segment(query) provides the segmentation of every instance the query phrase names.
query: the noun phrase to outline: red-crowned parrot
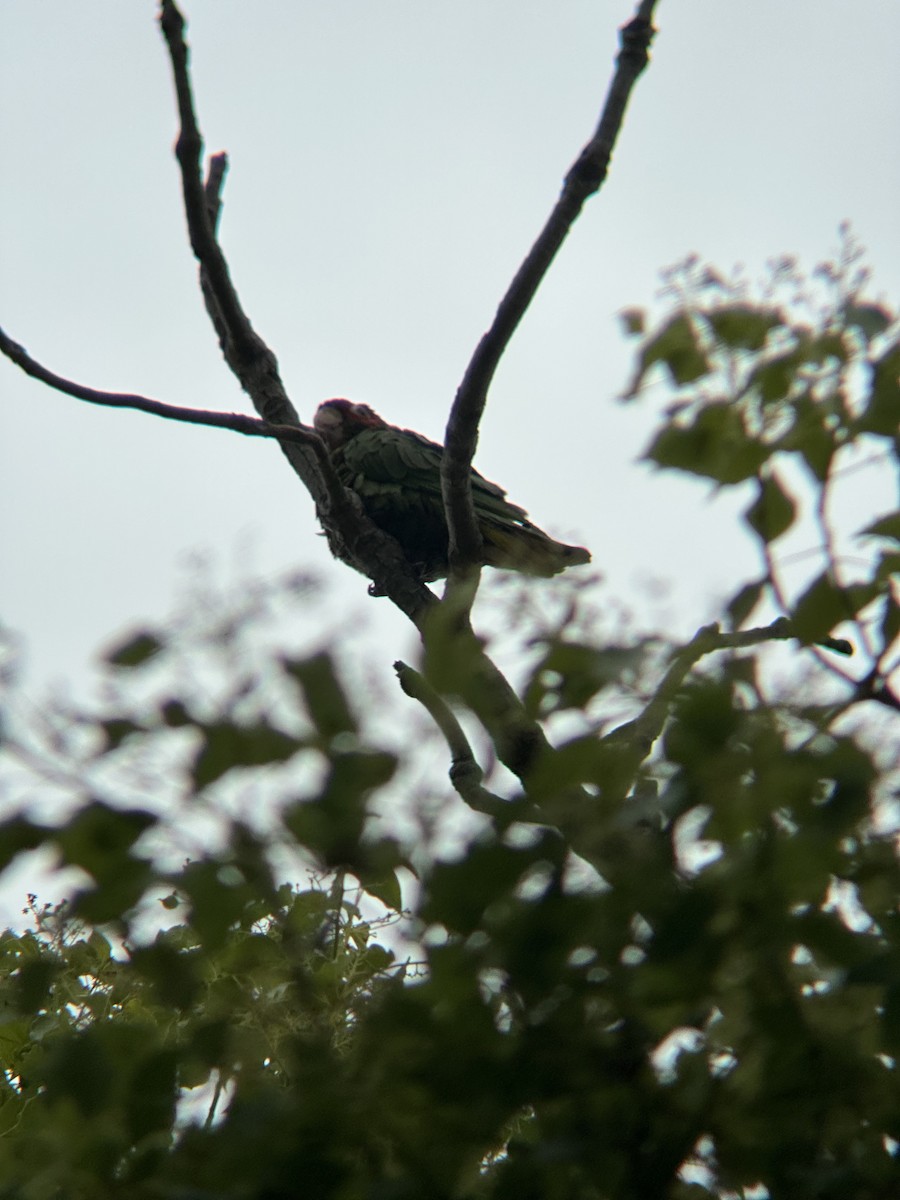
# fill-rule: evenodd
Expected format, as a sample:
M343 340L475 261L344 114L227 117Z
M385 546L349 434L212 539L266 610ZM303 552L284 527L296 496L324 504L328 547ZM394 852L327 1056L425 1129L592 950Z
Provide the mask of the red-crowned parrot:
M446 576L448 568L448 537L441 492L440 470L443 447L414 432L389 425L368 406L343 399L330 399L318 406L313 425L327 445L337 473L343 484L358 495L365 511L374 523L398 540L406 556L426 583ZM473 503L483 542L482 564L548 578L571 566L590 563L591 555L586 549L557 542L528 520L526 510L507 501L504 491L472 469L471 474Z

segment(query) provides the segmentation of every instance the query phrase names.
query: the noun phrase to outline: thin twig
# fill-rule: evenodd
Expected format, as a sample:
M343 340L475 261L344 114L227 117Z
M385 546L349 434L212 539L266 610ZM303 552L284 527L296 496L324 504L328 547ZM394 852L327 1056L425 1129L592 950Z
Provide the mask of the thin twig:
M118 393L91 388L56 374L37 361L21 346L0 329L0 352L27 374L55 390L90 403L108 407L126 408L185 423L227 429L244 435L295 442L313 446L318 442L325 449L316 431L304 426L272 425L260 419L237 413L221 413L173 405L132 393Z
M162 418L189 424L225 429L247 436L265 438L309 447L315 455L333 505L344 504L343 489L333 467L326 447L314 429L301 425L274 425L260 419L237 413L221 413L173 405L136 394L110 392L85 386L61 376L42 365L0 328L0 352L27 374L57 391L96 405L140 411Z
M787 617L780 617L769 625L743 631L723 632L717 623L702 627L687 644L678 649L661 681L640 716L613 731L608 736L609 740L619 741L628 738L645 757L663 730L672 702L687 676L699 660L709 654L728 649L739 649L774 641L795 639L796 635ZM853 653L851 644L841 639L826 638L817 644L835 653L848 654Z
M241 305L231 279L226 260L216 238L207 203L207 196L201 177L203 142L195 114L189 68L189 51L185 38L185 20L173 0L161 0L160 26L169 50L179 114L180 130L175 150L181 173L184 204L192 250L207 275L225 327L238 355L246 359L272 354L253 329Z
M561 195L544 227L515 276L499 306L492 325L477 346L456 395L446 428L442 466L442 489L449 533L450 580L467 577L480 558L481 540L471 496L470 472L488 389L504 351L558 251L588 198L602 185L633 86L646 65L653 33L652 18L656 0L642 0L635 18L620 31L621 45L616 68L596 130L566 175Z
M213 1094L210 1105L204 1123L204 1129L209 1130L212 1126L218 1105L223 1089L222 1071L218 1071Z

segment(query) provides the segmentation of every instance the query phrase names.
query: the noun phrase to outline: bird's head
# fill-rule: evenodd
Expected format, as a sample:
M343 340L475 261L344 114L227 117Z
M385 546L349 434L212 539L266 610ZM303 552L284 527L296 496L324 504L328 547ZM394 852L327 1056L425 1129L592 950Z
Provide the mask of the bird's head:
M336 449L364 430L383 428L387 425L367 404L354 403L346 399L337 398L327 400L320 405L315 414L313 423L316 430L331 450Z

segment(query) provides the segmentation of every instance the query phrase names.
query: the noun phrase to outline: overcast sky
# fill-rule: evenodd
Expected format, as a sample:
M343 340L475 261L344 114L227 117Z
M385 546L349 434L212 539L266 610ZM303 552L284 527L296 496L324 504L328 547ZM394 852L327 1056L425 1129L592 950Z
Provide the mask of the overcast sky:
M455 388L502 292L549 210L568 165L592 130L608 83L629 0L186 0L198 111L208 149L231 154L221 233L237 287L254 324L278 354L285 382L304 420L329 395L369 402L388 420L440 439ZM876 288L896 301L900 287L899 6L895 0L661 0L651 64L637 85L606 185L579 221L497 374L483 425L476 464L552 533L589 546L613 593L627 602L647 577L673 581L672 609L686 630L710 617L710 605L756 571L754 553L735 516L747 499L712 503L706 486L652 472L636 461L651 429L651 409L617 404L630 369L616 311L653 300L660 268L694 251L725 269L740 261L756 276L770 257L793 252L811 266L836 248L838 223L849 218L876 268ZM0 323L46 366L86 384L204 408L249 410L224 365L202 306L184 226L173 146L177 126L168 64L150 0L5 0L0 13L2 144ZM365 594L365 581L331 559L314 523L312 504L274 445L84 404L46 390L0 360L0 620L25 635L31 681L78 677L96 643L140 617L159 618L172 607L190 552L209 553L227 577L305 565L331 580L336 611L373 622L373 660L410 653L405 619Z

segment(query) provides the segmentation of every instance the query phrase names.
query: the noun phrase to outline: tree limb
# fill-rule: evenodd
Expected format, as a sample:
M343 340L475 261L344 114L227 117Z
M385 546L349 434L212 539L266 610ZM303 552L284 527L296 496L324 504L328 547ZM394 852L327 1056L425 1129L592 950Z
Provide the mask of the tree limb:
M471 496L470 473L478 436L478 428L491 382L503 353L555 256L587 200L603 183L633 85L646 65L653 33L652 18L656 0L641 0L636 17L620 31L621 46L616 69L596 130L566 175L562 192L544 227L501 300L492 325L480 341L464 375L453 404L446 429L442 465L442 489L449 533L450 582L468 575L480 558L481 540Z
M253 328L240 303L215 232L228 158L223 155L213 156L205 185L201 177L203 142L194 110L184 18L173 0L161 0L160 25L169 52L179 112L180 130L176 145L190 243L199 267L204 298L227 363L263 420L272 425L300 426L299 418L280 377L275 355ZM341 487L343 503L335 510L334 496L324 483L318 458L309 445L281 440L282 449L313 498L332 551L351 562L372 580L378 593L387 595L417 626L436 599L417 577L395 540L374 525Z
M267 438L307 445L313 448L320 460L320 465L325 464L333 472L326 449L315 431L303 425L274 425L260 419L237 413L222 413L173 405L136 394L110 392L89 387L58 375L42 365L0 328L0 352L27 374L55 390L90 403L108 407L126 408L185 423L227 429L248 436Z
M793 640L797 636L787 618L779 617L769 625L743 631L723 632L715 622L698 630L690 642L678 649L656 690L640 716L612 731L607 739L618 741L626 738L633 741L636 749L645 757L664 728L672 702L688 674L700 659L709 654L728 649L738 649L777 640ZM845 654L852 653L852 646L842 639L825 638L817 644L836 653Z
M447 703L420 673L399 659L393 664L400 686L405 694L421 703L433 720L446 741L451 757L450 780L457 792L470 808L493 817L501 816L511 803L482 787L483 772L476 759L466 736L458 720Z

